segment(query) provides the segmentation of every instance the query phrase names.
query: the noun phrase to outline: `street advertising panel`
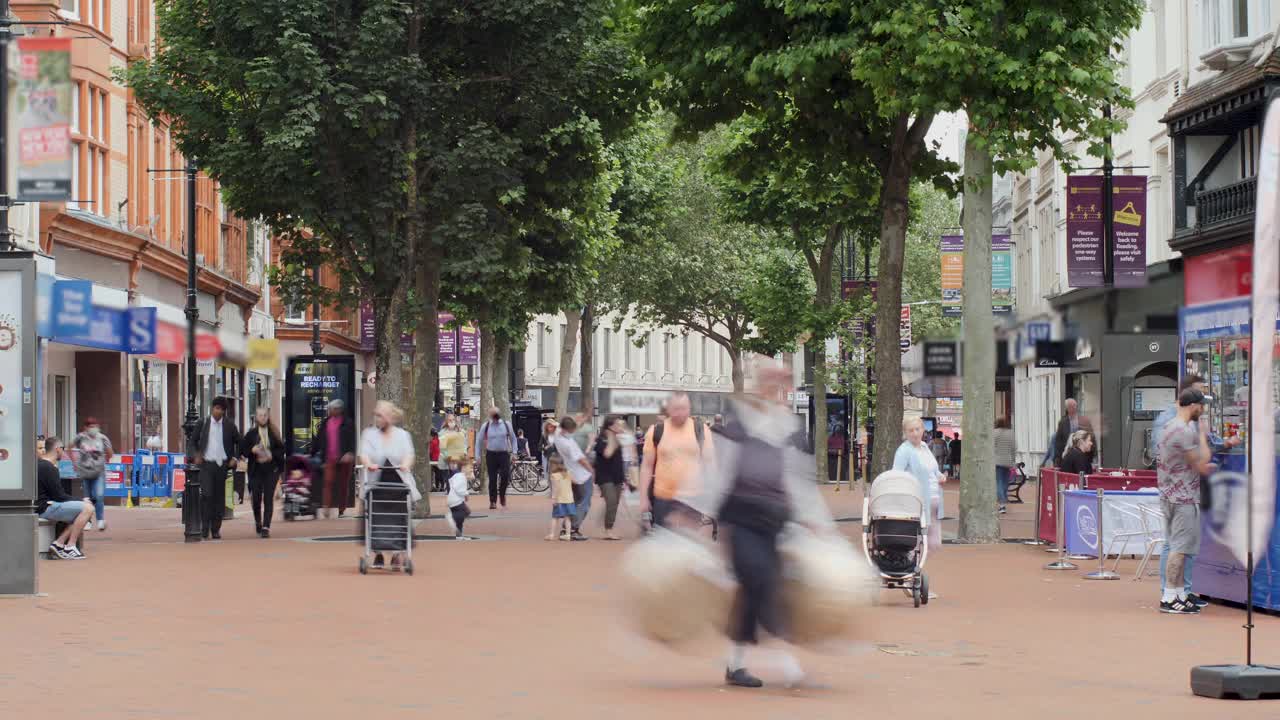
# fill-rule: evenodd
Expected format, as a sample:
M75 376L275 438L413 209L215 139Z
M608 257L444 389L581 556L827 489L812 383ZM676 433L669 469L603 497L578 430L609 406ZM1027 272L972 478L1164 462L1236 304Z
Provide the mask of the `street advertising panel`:
M298 356L289 359L286 371L284 426L287 454L311 455L321 422L328 415L327 405L334 399L343 400L348 415L354 418L355 396L355 356L345 355L321 356Z
M35 354L38 343L35 333L35 260L29 257L0 258L0 297L6 298L4 308L0 312L0 500L27 500L35 497L35 459L33 443L35 436L35 393L33 379L35 375Z

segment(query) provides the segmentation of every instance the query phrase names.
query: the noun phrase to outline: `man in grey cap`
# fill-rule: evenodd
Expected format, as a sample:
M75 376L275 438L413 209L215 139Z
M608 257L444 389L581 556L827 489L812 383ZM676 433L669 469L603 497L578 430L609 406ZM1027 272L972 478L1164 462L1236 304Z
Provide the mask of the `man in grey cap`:
M1200 478L1210 476L1217 468L1212 464L1208 436L1200 421L1205 411L1206 399L1201 391L1193 387L1184 390L1179 396L1176 416L1165 426L1157 446L1157 479L1164 519L1164 528L1169 550L1166 578L1163 584L1160 612L1172 614L1195 614L1200 612L1200 606L1189 594L1184 585L1184 566L1198 554L1200 543Z
M339 517L344 516L350 494L350 484L353 472L356 436L354 422L346 413L345 403L338 398L328 402L328 417L319 424L313 442L313 457L323 465L322 500L315 517L319 518L323 510L337 508Z

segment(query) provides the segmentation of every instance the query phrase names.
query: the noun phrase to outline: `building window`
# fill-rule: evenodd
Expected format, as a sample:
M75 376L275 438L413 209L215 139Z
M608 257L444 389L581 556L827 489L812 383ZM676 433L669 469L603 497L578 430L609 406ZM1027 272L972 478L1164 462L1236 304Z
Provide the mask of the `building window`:
M632 357L634 338L634 331L626 331L624 338L623 351L623 369L629 371L633 369L632 361Z
M75 19L79 19L79 0L60 0L61 13L68 17Z
M690 349L690 341L688 335L683 335L681 342L681 370L683 374L689 374L692 368Z
M644 360L644 368L647 372L652 370L652 332L645 339L643 346Z
M701 339L700 366L700 370L702 374L707 374L709 370L708 353L708 340L704 335Z
M536 352L536 360L537 366L543 368L547 367L546 348L546 340L547 332L546 323L540 321L537 325L535 342Z
M108 217L110 201L107 190L109 175L109 171L108 152L102 151L99 157L98 193L97 198L97 214L103 217Z
M96 183L98 177L97 164L97 153L92 147L88 147L87 153L88 159L88 178L87 187L88 191L84 197L89 206L88 210L96 214L101 214L100 209L96 207L97 192ZM81 146L86 147L87 143Z
M1201 10L1202 14L1202 50L1207 52L1220 46L1249 40L1265 32L1270 24L1269 2L1257 2L1251 3L1247 0L1202 0Z
M602 349L603 369L608 370L612 370L613 365L612 356L612 330L605 327L602 331Z
M72 172L71 197L66 204L68 209L78 209L79 205L78 201L80 199L80 160L83 143L76 142L72 144L72 160L71 164Z
M718 373L721 377L725 375L725 362L728 353L722 347L717 351L718 359Z
M285 308L284 319L286 323L304 323L306 320L306 306L300 302L285 302Z
M1167 71L1167 41L1166 37L1167 27L1165 0L1152 0L1151 5L1153 17L1155 36L1155 51L1156 73L1157 77L1163 77Z
M664 372L672 372L671 340L672 338L670 334L664 334L663 341L663 368Z

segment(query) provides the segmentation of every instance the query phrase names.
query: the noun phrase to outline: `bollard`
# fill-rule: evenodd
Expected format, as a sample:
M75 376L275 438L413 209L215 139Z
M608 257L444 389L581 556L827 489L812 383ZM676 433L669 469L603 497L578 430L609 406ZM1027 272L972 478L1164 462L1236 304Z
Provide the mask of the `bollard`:
M1103 517L1105 498L1103 488L1097 488L1098 509L1097 516L1098 567L1096 571L1086 574L1083 578L1093 580L1117 580L1120 576L1116 573L1105 569L1104 530L1104 522Z
M1066 555L1065 527L1064 522L1064 498L1065 489L1060 482L1057 487L1056 528L1056 536L1059 556L1057 560L1046 565L1044 569L1051 570L1072 570L1077 569L1077 565L1067 560Z

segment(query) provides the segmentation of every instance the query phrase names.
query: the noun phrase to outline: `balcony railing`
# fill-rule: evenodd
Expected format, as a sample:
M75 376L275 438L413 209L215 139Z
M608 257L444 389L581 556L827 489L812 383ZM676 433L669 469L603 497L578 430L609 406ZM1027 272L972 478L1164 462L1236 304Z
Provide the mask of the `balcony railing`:
M1256 201L1256 178L1251 178L1229 185L1202 191L1196 193L1196 210L1197 226L1203 227L1231 221L1254 214Z

